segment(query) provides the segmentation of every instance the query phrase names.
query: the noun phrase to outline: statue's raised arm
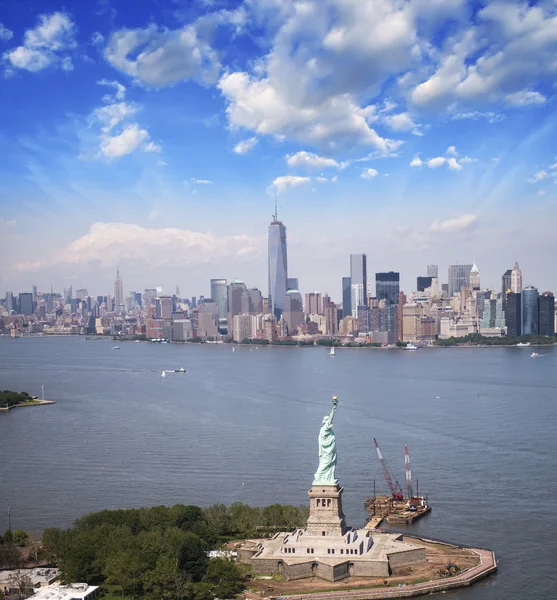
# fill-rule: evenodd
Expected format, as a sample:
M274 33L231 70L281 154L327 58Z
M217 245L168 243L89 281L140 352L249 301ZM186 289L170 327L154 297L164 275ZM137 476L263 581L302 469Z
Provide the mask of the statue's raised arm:
M338 398L333 395L333 406L330 415L326 415L323 419L318 441L319 445L319 466L314 478L313 485L337 485L338 483L335 477L335 472L337 460L336 445L336 440L332 425L338 402Z

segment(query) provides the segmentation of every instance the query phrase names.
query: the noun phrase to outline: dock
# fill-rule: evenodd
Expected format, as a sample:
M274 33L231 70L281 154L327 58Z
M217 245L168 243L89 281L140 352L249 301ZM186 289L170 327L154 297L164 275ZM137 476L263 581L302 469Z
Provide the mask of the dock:
M431 507L424 497L421 504L417 506L417 510L409 510L407 501L395 501L392 497L386 496L376 496L366 499L364 504L369 516L365 527L371 529L378 528L384 521L388 524L411 524L431 512Z
M12 409L20 407L37 406L55 404L55 401L47 400L32 400L32 401L20 403L20 404L13 405L9 407L0 407L0 411L8 411Z

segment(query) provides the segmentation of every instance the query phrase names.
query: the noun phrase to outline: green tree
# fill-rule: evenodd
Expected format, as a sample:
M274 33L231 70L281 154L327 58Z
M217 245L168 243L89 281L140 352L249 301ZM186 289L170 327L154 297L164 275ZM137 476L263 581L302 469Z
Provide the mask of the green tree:
M209 527L215 532L217 536L222 536L230 534L231 522L227 507L223 504L215 504L203 510L203 516Z
M122 595L126 593L134 598L140 593L143 585L143 580L144 572L147 566L141 555L137 550L130 549L119 551L108 558L104 571L107 583L115 584L122 586Z
M214 558L209 561L203 581L207 583L211 584L211 591L214 597L221 598L231 598L238 594L243 588L244 575L240 567L232 560L225 558Z
M62 549L61 544L62 533L60 529L54 528L49 528L44 531L42 538L42 545L47 561L54 562L60 558Z
M180 569L184 571L191 581L199 581L205 573L208 560L207 555L208 545L195 534L188 531L184 536L181 546L178 552L178 564Z
M20 529L16 529L13 533L13 543L17 546L21 546L21 547L29 545L30 542L29 535L26 531Z

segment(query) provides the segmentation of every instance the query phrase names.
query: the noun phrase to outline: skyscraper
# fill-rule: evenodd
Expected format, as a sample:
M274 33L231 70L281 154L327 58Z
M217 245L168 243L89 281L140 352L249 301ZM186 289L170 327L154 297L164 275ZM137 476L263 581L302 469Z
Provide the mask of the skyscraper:
M6 292L5 306L9 316L14 309L14 301L13 292Z
M305 294L305 310L306 314L322 314L322 303L321 294L318 292L311 292Z
M228 298L227 279L210 279L211 297L216 303L218 308L218 318L226 318L228 311Z
M357 318L357 307L363 305L367 305L367 258L365 254L350 254L350 262L351 298L351 310L353 318Z
M473 265L458 265L449 265L448 270L448 292L450 297L454 296L456 292L459 292L463 286L470 286L470 275Z
M418 276L417 279L417 291L420 292L424 292L427 288L431 287L433 278L432 276Z
M434 278L438 278L438 265L427 265L427 276L430 277Z
M507 293L511 291L511 280L512 270L509 269L503 274L502 279L502 291L503 311L506 310L506 299Z
M33 314L34 312L33 293L19 293L19 314L29 316Z
M351 277L342 277L342 306L344 315L350 314L352 309L351 306Z
M241 301L241 314L247 314L254 315L262 313L262 296L260 291L256 288L249 288L242 292Z
M287 291L290 290L299 290L299 283L298 278L287 277Z
M522 335L522 311L521 294L519 293L509 292L507 295L506 304L505 321L507 329L507 336L518 336Z
M122 279L119 274L119 267L117 267L117 275L114 284L114 309L116 313L123 312L124 308L124 301L123 284Z
M537 335L539 322L538 311L538 290L533 286L527 286L522 291L522 322L523 326L522 331L522 335Z
M242 310L242 294L247 289L245 284L243 281L236 279L228 286L228 313L230 322L229 325L229 330L232 331L233 319L235 315L241 314Z
M519 266L517 262L516 262L511 272L511 291L515 293L521 293L522 289L522 274Z
M476 265L475 261L474 259L474 263L471 269L470 274L470 283L471 289L476 291L480 289L480 274L477 266Z
M376 297L379 301L384 299L387 301L387 305L397 304L400 290L399 279L400 281L400 276L398 272L390 272L376 273L375 277L376 283Z
M538 331L539 335L551 336L555 335L555 298L551 292L545 292L539 296L539 324Z
M283 315L288 327L289 334L292 335L304 321L302 297L299 291L295 290L290 290L285 293L284 302L284 310Z
M284 308L284 301L287 290L287 247L286 228L281 221L278 220L277 210L275 205L275 213L273 216L273 220L269 227L268 240L268 294L271 312L279 320Z

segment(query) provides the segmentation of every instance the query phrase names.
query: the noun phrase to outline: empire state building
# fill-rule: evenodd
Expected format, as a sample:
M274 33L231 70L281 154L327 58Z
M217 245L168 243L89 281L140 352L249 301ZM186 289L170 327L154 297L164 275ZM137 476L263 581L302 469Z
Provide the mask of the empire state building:
M268 274L269 282L268 286L269 304L270 312L275 315L278 322L283 312L285 296L287 291L287 252L286 229L282 222L278 220L277 210L275 205L275 212L273 216L273 220L269 226L268 243Z
M123 283L119 273L119 268L117 268L117 275L114 284L114 309L116 313L120 313L124 312L124 304Z

